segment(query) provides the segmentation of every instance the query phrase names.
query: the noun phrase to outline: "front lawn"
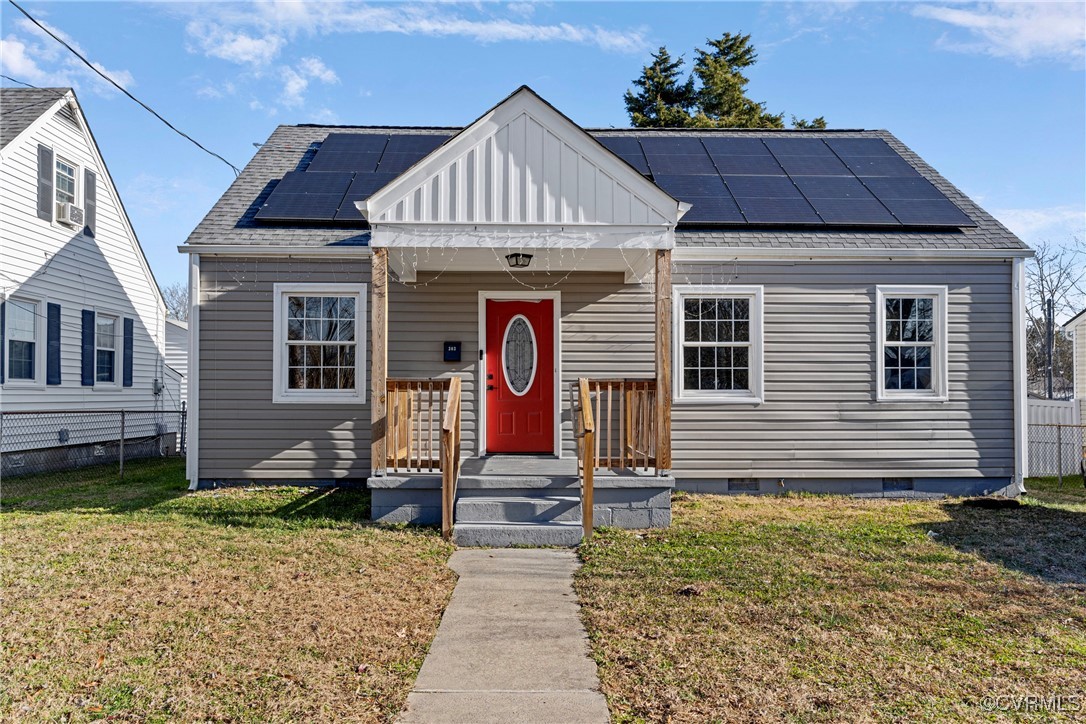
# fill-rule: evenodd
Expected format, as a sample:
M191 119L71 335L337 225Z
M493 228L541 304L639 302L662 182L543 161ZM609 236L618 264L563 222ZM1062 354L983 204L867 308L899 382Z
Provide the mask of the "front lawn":
M637 532L602 530L581 551L585 564L575 581L591 643L615 721L705 721L976 720L1010 718L1071 719L1086 710L1086 502L1051 504L1030 499L1020 508L997 510L973 507L959 502L863 500L817 496L721 497L679 494L674 504L674 525L669 529ZM1038 706L1028 712L1022 699L987 697L1063 697L1060 711Z
M113 468L29 480L5 479L0 520L3 552L0 562L0 721L81 721L104 718L127 721L390 721L400 712L455 583L444 563L452 550L434 530L379 528L368 523L369 493L344 489L268 488L186 492L182 461L129 463L124 482L118 482Z

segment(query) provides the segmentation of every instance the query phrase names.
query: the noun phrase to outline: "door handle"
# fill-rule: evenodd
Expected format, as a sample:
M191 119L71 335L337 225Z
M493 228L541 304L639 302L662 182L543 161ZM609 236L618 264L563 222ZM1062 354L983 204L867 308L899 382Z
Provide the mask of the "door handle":
M489 380L493 380L494 378L494 374L492 373L488 373L487 375L487 379Z
M487 391L492 391L496 390L496 386L492 385L487 385L486 388Z

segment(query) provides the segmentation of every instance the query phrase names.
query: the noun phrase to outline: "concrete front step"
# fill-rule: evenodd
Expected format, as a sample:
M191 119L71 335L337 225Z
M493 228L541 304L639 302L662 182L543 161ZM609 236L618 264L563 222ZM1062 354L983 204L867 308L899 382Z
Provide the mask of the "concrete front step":
M578 545L582 538L582 525L579 521L544 522L466 523L457 520L453 528L453 542L460 546L483 547L538 546L561 546L570 547Z
M579 496L563 495L502 495L459 497L456 504L455 521L463 523L494 523L517 522L531 523L548 522L580 522L581 516Z

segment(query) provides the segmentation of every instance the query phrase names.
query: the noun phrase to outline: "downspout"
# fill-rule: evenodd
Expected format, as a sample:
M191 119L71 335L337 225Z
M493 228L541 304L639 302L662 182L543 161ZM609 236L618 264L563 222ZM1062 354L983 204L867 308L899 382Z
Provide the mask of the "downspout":
M1013 316L1012 326L1014 417L1014 475L1012 484L1006 492L1010 496L1018 496L1025 492L1024 480L1028 474L1028 441L1025 332L1025 309L1026 305L1025 292L1025 258L1014 258L1012 262L1012 294Z
M200 403L199 380L199 357L200 259L199 254L191 253L189 259L188 368L188 390L186 452L186 476L189 481L189 490L197 490L199 485L199 415Z

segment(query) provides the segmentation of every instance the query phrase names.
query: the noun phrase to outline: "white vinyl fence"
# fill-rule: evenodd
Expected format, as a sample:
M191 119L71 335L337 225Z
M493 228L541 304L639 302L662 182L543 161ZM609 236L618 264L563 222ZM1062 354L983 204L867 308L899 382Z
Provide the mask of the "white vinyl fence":
M1077 401L1069 400L1054 400L1030 398L1028 402L1029 444L1029 477L1068 475L1080 474L1084 453L1084 430Z

